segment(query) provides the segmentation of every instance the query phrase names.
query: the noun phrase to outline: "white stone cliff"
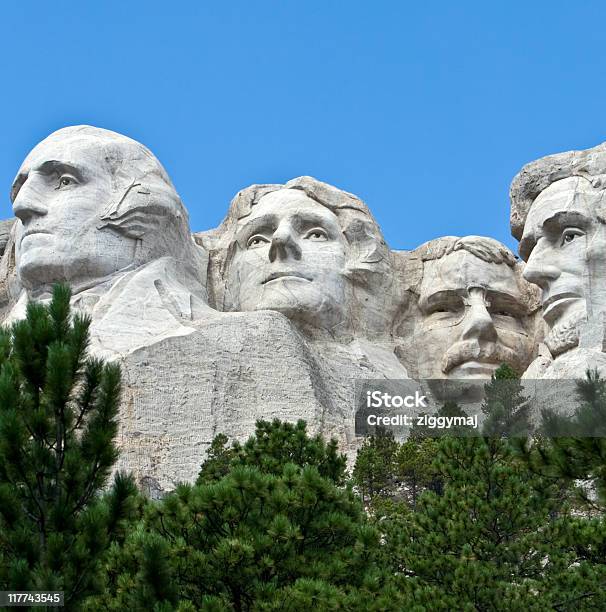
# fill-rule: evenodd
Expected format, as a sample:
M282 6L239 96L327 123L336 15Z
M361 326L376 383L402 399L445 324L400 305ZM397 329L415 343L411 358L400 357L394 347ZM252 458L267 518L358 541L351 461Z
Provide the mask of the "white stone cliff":
M512 185L512 234L519 239L522 261L496 240L477 236L437 238L410 252L390 250L367 205L354 195L309 177L298 177L283 185L253 185L236 194L220 227L192 235L186 209L161 164L146 147L120 134L86 125L57 130L33 149L19 169L11 193L15 218L0 225L0 315L6 325L22 317L28 300L46 300L54 282L70 283L74 309L91 314L91 353L120 362L124 379L119 438L121 456L117 467L130 469L153 495L195 478L211 439L220 432L242 440L252 433L257 418L306 419L310 431L336 438L351 460L360 442L354 431L354 381L370 379L489 379L500 363L508 363L527 378L568 378L582 376L587 366L606 367L603 320L606 309L606 231L601 198L606 181L606 148L553 156L525 166Z

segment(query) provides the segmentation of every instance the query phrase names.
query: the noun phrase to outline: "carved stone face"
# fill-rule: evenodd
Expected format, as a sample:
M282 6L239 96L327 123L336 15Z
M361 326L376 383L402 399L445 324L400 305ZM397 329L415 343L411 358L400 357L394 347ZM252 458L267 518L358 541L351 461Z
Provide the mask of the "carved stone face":
M551 349L557 355L571 346L558 346L557 337L565 337L565 330L575 330L579 321L586 318L588 311L598 311L603 308L606 272L606 227L597 219L597 212L602 206L605 191L595 190L585 178L573 177L555 182L539 194L533 203L527 217L520 245L520 254L527 262L523 277L542 288L543 317L551 330Z
M33 150L24 163L19 176L25 177L13 202L14 213L20 220L22 225L16 240L16 263L18 272L25 286L32 289L58 281L77 283L106 276L129 265L133 259L135 241L111 231L99 231L100 213L108 204L113 195L112 177L106 167L102 148L96 140L79 137L44 141Z
M526 309L523 305L514 269L504 263L489 263L464 250L458 250L436 260L425 261L419 300L421 320L415 332L415 348L417 352L418 374L420 378L441 378L460 379L489 378L500 364L507 363L519 371L528 363L532 349L528 335L523 323Z
M310 198L302 190L284 189L264 195L253 208L252 213L238 223L235 252L229 267L228 291L233 297L235 309L244 311L263 310L277 310L296 322L302 322L313 327L330 330L343 323L346 304L346 286L343 274L346 258L346 243L336 215L327 208Z

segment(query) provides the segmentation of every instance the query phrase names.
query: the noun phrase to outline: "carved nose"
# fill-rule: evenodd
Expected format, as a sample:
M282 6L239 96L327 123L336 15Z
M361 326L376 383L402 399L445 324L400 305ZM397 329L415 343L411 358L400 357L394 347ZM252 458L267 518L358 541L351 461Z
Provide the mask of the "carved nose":
M297 243L296 239L290 226L279 226L276 230L273 236L269 252L269 260L272 262L278 259L284 259L293 258L297 260L301 259L301 249Z
M33 193L24 185L21 188L13 203L13 211L15 216L20 219L23 224L25 224L34 217L39 216L45 216L48 212L48 208L40 202L37 199Z
M487 309L483 296L474 296L471 300L464 319L464 325L461 336L463 340L475 340L487 342L495 342L497 339L497 333L491 316Z
M523 271L523 276L527 281L540 287L546 289L549 283L557 279L561 273L559 268L551 263L547 263L551 258L546 256L544 249L540 249L538 243L533 250Z

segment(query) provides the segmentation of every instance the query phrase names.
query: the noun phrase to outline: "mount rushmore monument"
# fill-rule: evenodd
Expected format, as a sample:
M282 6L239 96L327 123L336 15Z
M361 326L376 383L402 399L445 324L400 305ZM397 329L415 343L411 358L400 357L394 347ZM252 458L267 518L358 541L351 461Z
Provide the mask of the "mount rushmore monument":
M27 300L48 300L53 282L69 282L73 292L73 309L91 315L91 353L121 363L124 381L119 438L120 466L130 469L153 495L173 488L178 481L194 479L212 438L220 431L238 440L249 436L258 418L306 419L311 431L335 438L351 458L361 442L354 428L354 383L363 380L486 380L505 362L526 379L561 379L581 377L588 367L606 369L605 319L606 299L606 146L549 156L524 166L511 184L511 232L519 242L519 258L496 239L477 236L436 238L411 251L390 250L368 206L354 195L310 177L298 177L286 183L251 185L235 195L220 227L192 234L186 209L162 165L146 147L122 135L88 125L59 129L33 148L18 171L10 192L15 217L0 226L0 315L5 325L24 317Z

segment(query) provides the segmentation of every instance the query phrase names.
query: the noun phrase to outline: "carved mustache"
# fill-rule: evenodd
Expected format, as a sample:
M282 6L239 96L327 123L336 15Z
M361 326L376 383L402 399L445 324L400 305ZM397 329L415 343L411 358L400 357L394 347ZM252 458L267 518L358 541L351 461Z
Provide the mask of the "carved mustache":
M508 363L517 363L517 353L513 350L498 343L491 343L488 345L481 345L475 340L465 340L457 343L448 349L442 360L442 372L446 373L458 366L468 361L474 360L497 364Z

